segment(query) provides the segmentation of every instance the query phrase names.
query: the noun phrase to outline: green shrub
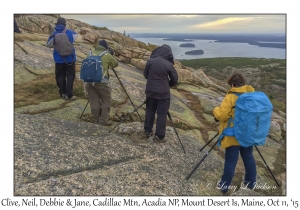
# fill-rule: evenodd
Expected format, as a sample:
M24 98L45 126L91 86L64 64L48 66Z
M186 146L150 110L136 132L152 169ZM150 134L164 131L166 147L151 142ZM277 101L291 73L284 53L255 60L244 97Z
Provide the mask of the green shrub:
M95 30L108 30L108 28L107 27L103 27L93 26L91 27Z

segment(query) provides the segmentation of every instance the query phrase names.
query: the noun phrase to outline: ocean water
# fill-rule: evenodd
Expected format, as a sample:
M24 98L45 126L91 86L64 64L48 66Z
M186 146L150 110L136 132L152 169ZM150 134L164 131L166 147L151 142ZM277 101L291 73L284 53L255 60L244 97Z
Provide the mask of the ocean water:
M286 49L273 48L254 46L256 45L250 45L247 43L234 43L214 42L214 40L193 40L188 42L184 41L171 41L163 40L163 38L134 38L137 40L143 42L147 44L149 43L161 46L162 44L166 44L170 46L173 52L174 58L178 60L179 59L192 59L205 58L228 57L239 57L260 58L267 58L286 59ZM185 55L185 52L193 50L203 50L205 54L199 55ZM178 47L184 43L192 43L196 46L192 48L190 47Z

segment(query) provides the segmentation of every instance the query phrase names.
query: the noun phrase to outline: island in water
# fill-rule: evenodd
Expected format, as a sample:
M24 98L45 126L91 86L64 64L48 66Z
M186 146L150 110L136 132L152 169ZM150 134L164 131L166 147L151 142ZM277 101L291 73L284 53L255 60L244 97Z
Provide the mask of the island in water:
M179 48L180 47L195 47L195 45L191 43L183 43L185 44L180 44Z
M194 41L190 39L178 38L174 37L176 38L165 38L162 40L169 41L178 41L185 42L189 42Z
M161 38L164 40L169 41L192 42L196 40L208 40L209 43L219 42L232 43L247 43L250 45L255 45L259 47L278 48L282 49L286 49L286 33L264 34L239 34L241 33L231 34L194 34L184 33L180 34L158 33L148 33L136 34L134 33L129 35L132 38Z
M199 55L204 54L204 51L202 50L195 50L191 51L185 52L186 55Z

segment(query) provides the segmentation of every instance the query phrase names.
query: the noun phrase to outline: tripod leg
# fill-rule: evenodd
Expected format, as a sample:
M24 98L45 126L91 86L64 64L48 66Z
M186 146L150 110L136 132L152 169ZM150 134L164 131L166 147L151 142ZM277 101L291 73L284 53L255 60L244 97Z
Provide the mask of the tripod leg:
M82 117L85 110L89 102L89 99L80 117L81 120L81 116Z
M143 106L146 102L145 100L141 105L134 109L134 111L130 113L130 114L125 117L127 118L125 118L120 122L113 128L109 131L109 133L122 123L124 121L128 118L135 112L137 112L138 109Z
M217 133L210 141L209 139L209 143L208 141L200 150L200 152L211 142L212 142L215 137L219 135L219 133Z
M188 180L191 176L197 169L200 165L205 159L209 154L210 152L215 146L218 142L217 140L215 143L211 148L203 157L200 161L193 169L190 174L186 177L186 180Z
M126 90L118 76L115 70L112 68L113 71L120 83L126 94L134 108L136 108L134 104L128 94ZM141 117L137 111L137 113L141 121L143 121Z
M280 186L280 185L276 179L274 175L267 164L259 150L258 149L256 145L255 147L256 149L262 159L265 164L267 168L271 174L277 185Z
M167 114L169 118L174 129L180 143L184 152L185 153L186 153L182 143L180 139L176 129L172 120L171 116L169 112L167 112Z

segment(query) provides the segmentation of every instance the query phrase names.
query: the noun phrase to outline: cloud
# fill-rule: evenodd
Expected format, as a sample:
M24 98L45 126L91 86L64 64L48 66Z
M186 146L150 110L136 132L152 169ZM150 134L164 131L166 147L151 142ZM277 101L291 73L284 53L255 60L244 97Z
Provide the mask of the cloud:
M229 18L222 19L215 21L202 24L196 25L195 25L192 27L199 28L216 29L227 27L228 27L228 25L233 23L240 22L250 21L254 19L255 18L249 17L227 17Z
M284 14L279 15L257 14L200 14L73 14L64 14L65 17L79 20L100 27L107 27L108 29L120 32L126 31L126 33L196 33L217 32L215 33L227 32L231 33L238 32L258 32L260 31L265 32L269 30L272 32L285 32L286 18Z
M181 18L190 18L199 17L199 15L170 15L170 17Z

